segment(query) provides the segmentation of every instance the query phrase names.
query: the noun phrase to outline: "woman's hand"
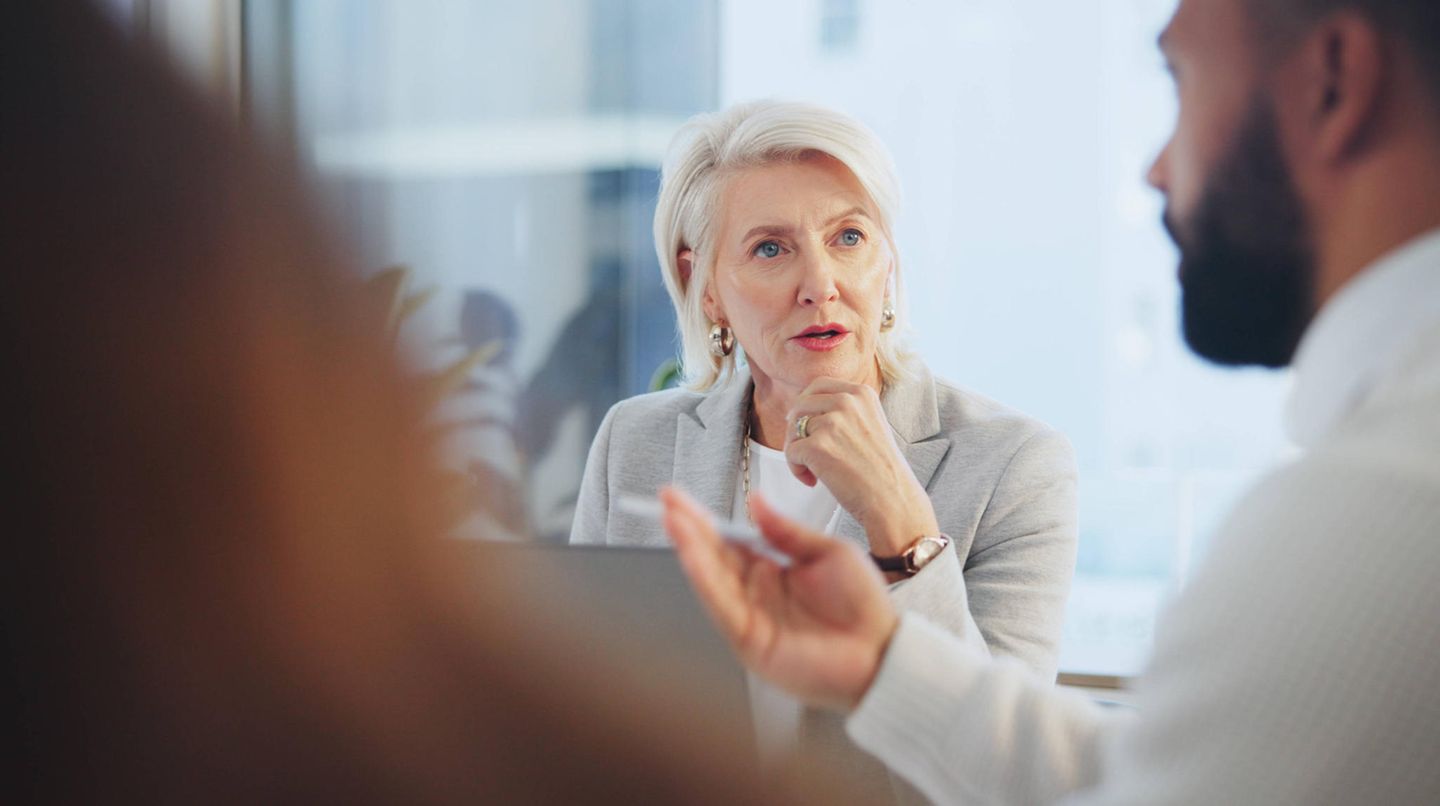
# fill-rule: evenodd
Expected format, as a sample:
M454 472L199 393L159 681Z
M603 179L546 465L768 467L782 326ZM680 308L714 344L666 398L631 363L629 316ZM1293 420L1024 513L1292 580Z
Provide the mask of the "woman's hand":
M823 377L812 382L798 398L788 415L784 451L794 474L809 486L821 480L840 503L865 528L873 554L895 557L922 536L940 533L932 503L897 445L876 392L871 387ZM806 437L796 435L796 421L806 416Z
M898 619L875 565L856 547L809 530L776 514L758 494L752 499L751 514L766 540L793 561L786 569L746 549L722 541L706 511L680 490L668 487L660 492L665 506L665 527L676 547L681 564L706 609L748 668L806 702L834 708L854 708L873 682Z

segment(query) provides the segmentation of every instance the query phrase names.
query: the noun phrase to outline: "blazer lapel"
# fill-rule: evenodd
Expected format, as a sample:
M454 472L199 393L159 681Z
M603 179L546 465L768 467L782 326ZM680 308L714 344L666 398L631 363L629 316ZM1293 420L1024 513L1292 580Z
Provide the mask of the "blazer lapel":
M680 413L677 418L673 468L674 483L693 496L719 518L733 518L735 479L740 467L744 416L751 387L749 371L741 368L725 387L704 396L694 410Z
M915 477L928 492L934 474L950 448L950 440L941 435L938 407L933 377L918 360L910 365L911 377L885 388L881 402L895 438ZM863 528L849 512L842 510L835 534L868 549L868 539Z

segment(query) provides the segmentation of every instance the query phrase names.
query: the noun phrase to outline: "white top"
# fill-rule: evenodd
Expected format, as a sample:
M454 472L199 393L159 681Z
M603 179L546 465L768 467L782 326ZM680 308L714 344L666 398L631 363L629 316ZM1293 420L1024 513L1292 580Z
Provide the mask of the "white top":
M1106 710L1075 694L1051 688L1012 663L991 660L914 613L904 615L875 682L846 725L850 736L939 802L1254 803L1440 803L1440 508L1440 234L1439 230L1385 257L1341 290L1312 324L1299 349L1288 426L1307 454L1263 480L1230 514L1200 569L1161 620L1152 661L1135 688L1136 711Z
M835 498L821 482L811 488L798 480L790 470L785 454L750 440L750 491L759 493L782 514L812 529L834 534L841 510ZM793 751L797 745L802 706L798 701L752 674L748 676L752 716L758 751L763 764L770 765L781 761ZM745 518L744 468L737 472L733 516L737 520Z

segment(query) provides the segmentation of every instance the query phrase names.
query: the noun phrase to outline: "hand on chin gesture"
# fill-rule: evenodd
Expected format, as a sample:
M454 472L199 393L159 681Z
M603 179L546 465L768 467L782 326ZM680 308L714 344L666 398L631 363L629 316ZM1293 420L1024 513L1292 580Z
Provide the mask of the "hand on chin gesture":
M877 393L870 386L821 377L805 388L788 413L784 451L793 473L808 485L822 481L843 508L864 527L873 553L881 556L897 556L922 536L939 534L939 525L927 493L914 475L893 434Z

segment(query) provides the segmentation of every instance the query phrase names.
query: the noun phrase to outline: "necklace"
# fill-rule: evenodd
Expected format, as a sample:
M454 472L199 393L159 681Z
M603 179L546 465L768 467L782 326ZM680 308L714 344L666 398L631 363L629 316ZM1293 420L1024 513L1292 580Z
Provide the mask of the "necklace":
M754 524L750 509L750 474L749 469L751 432L754 409L753 391L747 405L742 440L742 482L744 506L747 522Z

